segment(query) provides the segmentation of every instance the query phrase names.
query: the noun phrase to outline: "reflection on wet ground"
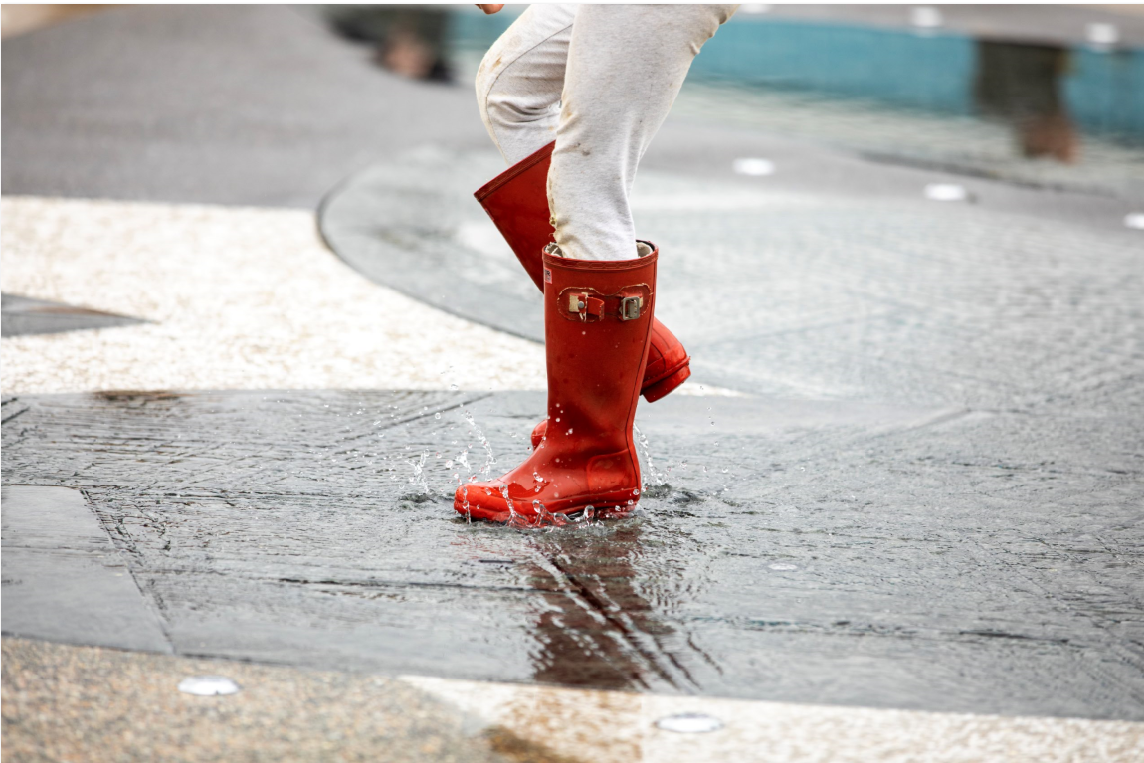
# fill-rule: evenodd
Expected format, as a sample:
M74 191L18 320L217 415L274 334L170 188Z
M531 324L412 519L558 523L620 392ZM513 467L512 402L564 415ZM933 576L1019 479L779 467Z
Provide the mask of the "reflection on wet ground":
M1053 417L869 404L700 398L661 401L640 414L654 460L640 514L629 519L546 530L519 530L463 520L450 509L456 479L520 459L543 397L537 393L317 392L123 393L23 397L4 401L4 483L81 487L160 615L176 652L320 667L793 701L980 712L1144 719L1144 661L1135 624L1142 606L1132 577L1139 554L1137 431L1130 420L1112 415ZM490 463L464 411L487 436L496 464Z

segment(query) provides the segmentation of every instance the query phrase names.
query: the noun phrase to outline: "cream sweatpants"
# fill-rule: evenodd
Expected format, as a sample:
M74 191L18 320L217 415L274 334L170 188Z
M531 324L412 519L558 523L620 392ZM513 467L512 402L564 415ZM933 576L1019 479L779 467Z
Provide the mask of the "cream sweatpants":
M556 139L548 181L548 199L557 243L566 257L596 260L621 260L633 258L635 234L629 199L639 162L666 117L696 54L739 6L730 5L535 5L530 6L492 46L480 64L476 85L480 114L490 135L506 161L512 165Z

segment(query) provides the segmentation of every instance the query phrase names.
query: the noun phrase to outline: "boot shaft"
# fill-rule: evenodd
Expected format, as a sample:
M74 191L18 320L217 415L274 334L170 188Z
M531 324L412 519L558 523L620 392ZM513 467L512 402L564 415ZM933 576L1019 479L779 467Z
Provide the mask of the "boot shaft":
M654 311L658 250L648 242L639 242L640 258L623 261L584 261L560 257L554 244L543 255L546 352L549 396L547 438L554 444L567 437L573 437L581 450L604 453L631 448L633 453L632 426L646 363Z
M474 195L511 248L530 277L542 292L544 288L540 254L548 244L555 240L547 198L547 178L555 142L552 142L506 170L479 189Z

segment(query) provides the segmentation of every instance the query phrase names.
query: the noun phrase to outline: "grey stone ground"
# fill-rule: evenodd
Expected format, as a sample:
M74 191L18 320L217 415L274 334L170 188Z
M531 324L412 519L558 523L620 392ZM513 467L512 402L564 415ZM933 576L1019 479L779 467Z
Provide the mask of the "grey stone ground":
M641 412L639 424L653 446L641 517L577 529L522 531L465 522L450 507L461 452L478 472L486 461L476 433L483 430L500 465L518 460L542 395L504 393L476 399L456 393L254 392L27 397L5 403L5 481L80 487L120 548L145 595L159 610L175 653L321 667L780 700L953 711L1144 719L1144 674L1140 649L1138 421L1093 412L1066 416L847 402L671 399ZM70 641L83 643L85 626L77 620Z
M4 760L25 763L66 760L177 761L378 761L439 761L451 763L534 763L571 761L465 714L400 681L375 677L178 658L94 648L79 648L19 639L5 639L3 649ZM179 693L173 689L184 677L224 672L244 688L237 696L199 697Z

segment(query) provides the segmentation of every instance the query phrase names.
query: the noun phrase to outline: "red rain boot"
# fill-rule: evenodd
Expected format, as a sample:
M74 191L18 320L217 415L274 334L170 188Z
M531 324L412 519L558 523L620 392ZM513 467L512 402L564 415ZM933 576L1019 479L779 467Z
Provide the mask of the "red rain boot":
M509 168L478 190L475 195L538 288L543 291L541 256L545 246L554 240L548 205L546 187L553 142ZM689 358L681 343L663 324L656 319L653 323L651 344L641 392L648 402L654 402L669 394L690 376ZM541 422L533 432L534 447L543 435L545 422Z
M548 389L548 431L543 441L521 465L496 480L462 485L455 494L455 510L472 517L500 521L521 520L531 525L591 507L602 514L623 515L639 500L641 482L633 426L652 333L658 251L651 243L639 242L640 258L624 261L591 261L562 258L554 245L543 254L544 307Z

